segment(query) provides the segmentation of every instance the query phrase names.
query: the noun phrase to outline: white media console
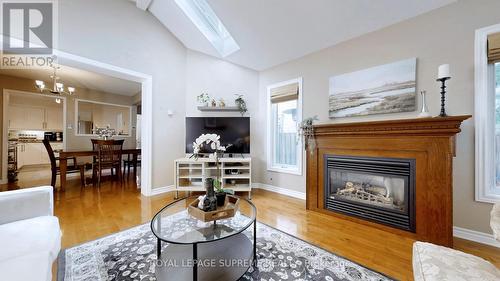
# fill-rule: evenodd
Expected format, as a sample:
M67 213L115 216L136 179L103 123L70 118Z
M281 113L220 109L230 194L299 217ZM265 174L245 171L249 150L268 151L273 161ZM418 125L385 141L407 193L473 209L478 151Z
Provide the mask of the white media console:
M214 159L206 158L198 158L197 160L193 158L182 158L175 160L175 190L177 195L179 191L205 191L204 184L206 178L215 178L217 175L217 168ZM219 159L220 164L219 169L220 177L222 181L222 188L234 190L236 192L248 192L249 199L251 196L251 188L252 184L251 177L251 157L245 158L223 158Z

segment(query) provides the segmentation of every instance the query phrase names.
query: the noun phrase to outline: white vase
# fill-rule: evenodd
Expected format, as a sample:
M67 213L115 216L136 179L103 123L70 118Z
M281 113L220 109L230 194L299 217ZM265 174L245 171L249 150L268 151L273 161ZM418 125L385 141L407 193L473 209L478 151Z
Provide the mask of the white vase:
M428 110L426 103L426 91L421 91L421 96L422 104L421 111L418 116L420 118L422 118L431 117L431 116Z

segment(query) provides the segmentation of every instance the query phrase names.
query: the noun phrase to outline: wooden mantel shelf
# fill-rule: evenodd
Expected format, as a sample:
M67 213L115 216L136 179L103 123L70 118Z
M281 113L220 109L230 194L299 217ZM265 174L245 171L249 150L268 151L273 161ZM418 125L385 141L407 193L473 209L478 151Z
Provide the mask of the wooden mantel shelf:
M365 224L416 239L450 247L453 243L452 229L453 225L453 158L455 154L455 136L461 131L460 126L463 121L471 117L470 115L458 116L423 118L347 123L319 124L314 126L316 146L310 146L307 155L307 209ZM415 232L410 232L330 211L325 205L325 160L331 155L414 159L416 164L415 179Z
M387 135L387 134L396 135L454 135L461 132L460 126L463 121L472 117L471 115L463 115L460 116L436 117L390 120L363 122L343 123L322 124L314 125L314 132L316 136L341 135L369 135L380 134Z

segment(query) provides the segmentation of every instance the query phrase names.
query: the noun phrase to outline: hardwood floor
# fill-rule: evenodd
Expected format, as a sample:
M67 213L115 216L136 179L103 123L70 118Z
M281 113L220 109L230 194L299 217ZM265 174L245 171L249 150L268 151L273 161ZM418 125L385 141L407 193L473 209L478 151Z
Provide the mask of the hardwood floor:
M306 210L305 201L262 190L254 190L252 202L257 206L257 220L269 225L372 269L401 280L412 280L412 268L411 261L413 240L363 225ZM67 192L57 192L55 198L55 213L59 218L63 234L62 247L66 248L129 228L149 221L158 210L173 199L173 193L149 197L142 196L131 178L122 186L118 183L104 182L100 190L91 186L80 188L79 181L77 178L68 180ZM456 238L453 241L457 249L485 258L500 268L500 249ZM0 185L0 190L31 186L28 180L16 185ZM40 177L35 182L40 185Z

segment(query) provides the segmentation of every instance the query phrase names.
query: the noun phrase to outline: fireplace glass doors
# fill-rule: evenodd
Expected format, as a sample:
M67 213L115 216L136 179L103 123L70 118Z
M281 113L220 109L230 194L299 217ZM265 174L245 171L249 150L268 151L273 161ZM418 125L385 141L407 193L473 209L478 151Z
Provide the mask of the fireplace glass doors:
M414 217L415 171L415 160L411 159L360 157L327 155L325 159L325 209L377 222L410 231L414 231L415 225Z

